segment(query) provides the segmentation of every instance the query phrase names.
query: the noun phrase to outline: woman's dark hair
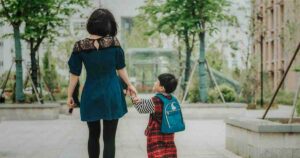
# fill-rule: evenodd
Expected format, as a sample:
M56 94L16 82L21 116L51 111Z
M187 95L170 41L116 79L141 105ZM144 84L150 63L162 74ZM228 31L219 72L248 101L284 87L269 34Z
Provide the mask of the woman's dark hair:
M95 35L101 36L105 36L109 35L110 36L116 36L117 34L117 24L113 15L109 10L100 8L94 11L89 18L87 24L87 30L90 34Z
M174 92L177 86L177 80L173 74L167 73L166 73L159 75L158 78L159 81L161 86L163 86L165 89L166 93L170 93Z

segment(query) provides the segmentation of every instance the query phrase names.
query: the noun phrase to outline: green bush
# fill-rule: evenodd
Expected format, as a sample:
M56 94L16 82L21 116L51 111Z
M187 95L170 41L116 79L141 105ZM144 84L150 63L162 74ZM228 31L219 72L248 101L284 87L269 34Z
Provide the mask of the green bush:
M222 85L221 87L220 85L220 88L226 102L231 102L235 101L237 95L234 89L226 85Z
M208 103L215 103L220 102L222 101L217 98L219 98L219 94L217 90L213 89L210 89L208 93Z
M66 93L61 92L59 93L55 93L53 94L56 100L66 100L67 98L67 93L65 92ZM49 95L49 97L50 97L50 96Z
M199 90L197 86L194 86L190 91L188 97L188 98L191 103L195 103L199 101L200 99L200 95Z
M37 101L36 95L34 94L25 94L25 102L28 103L32 103Z
M199 83L199 79L197 75L196 75L195 75L191 82L187 98L189 102L194 103L199 102L200 98ZM198 73L196 69L196 73L195 71L196 74Z
M279 91L276 97L276 103L286 105L292 105L293 103L294 95L296 95L292 92L283 91ZM271 99L271 96L269 100L268 103Z
M220 90L223 95L224 98L226 102L232 102L236 100L237 96L237 95L234 89L229 86L225 84L219 86ZM208 102L211 103L221 102L222 101L221 96L220 96L218 91L217 88L213 88L215 89L210 90L208 94Z
M279 91L275 99L274 103L285 105L292 105L293 103L293 101L295 93L282 90L280 91ZM267 104L269 104L274 94L274 92L272 93L268 92L264 92L264 102L262 103ZM261 98L257 99L257 104L260 105L260 99Z

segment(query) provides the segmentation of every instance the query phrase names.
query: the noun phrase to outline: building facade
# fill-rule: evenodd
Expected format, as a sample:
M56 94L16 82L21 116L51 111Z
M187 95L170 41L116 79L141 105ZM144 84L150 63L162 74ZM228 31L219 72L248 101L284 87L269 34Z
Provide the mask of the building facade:
M267 75L267 81L269 87L274 91L279 84L281 79L283 76L291 58L296 48L300 41L300 23L298 19L300 19L300 1L290 0L255 0L253 3L253 26L254 30L253 45L253 51L257 56L258 59L260 59L261 52L263 56L263 70ZM300 66L300 59L298 55L284 82L283 89L290 91L295 91L297 87L299 80L299 73L295 72L295 68ZM260 63L257 68L260 70ZM262 53L261 50L261 45L262 47Z

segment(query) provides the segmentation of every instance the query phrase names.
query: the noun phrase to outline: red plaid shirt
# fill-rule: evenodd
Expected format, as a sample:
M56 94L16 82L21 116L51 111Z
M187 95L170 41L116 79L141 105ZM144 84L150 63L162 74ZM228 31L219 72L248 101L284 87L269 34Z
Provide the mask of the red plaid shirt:
M154 104L154 108L155 112L151 114L150 113L149 122L147 128L145 131L145 135L147 136L147 148L148 158L177 158L177 152L174 140L174 134L164 134L160 132L162 119L162 114L163 102L157 97L152 97L151 99ZM166 96L166 98L171 99L171 97L170 96Z

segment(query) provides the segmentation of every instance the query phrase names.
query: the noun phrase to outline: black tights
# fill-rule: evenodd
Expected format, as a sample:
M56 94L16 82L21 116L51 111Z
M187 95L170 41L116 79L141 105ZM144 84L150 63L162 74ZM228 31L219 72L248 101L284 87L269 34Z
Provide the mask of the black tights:
M115 139L116 131L118 123L118 119L114 120L103 120L103 137L104 145L103 158L114 158L115 156ZM88 149L89 158L99 158L100 152L100 145L99 141L101 129L100 121L93 121L91 122L87 122L89 130Z

